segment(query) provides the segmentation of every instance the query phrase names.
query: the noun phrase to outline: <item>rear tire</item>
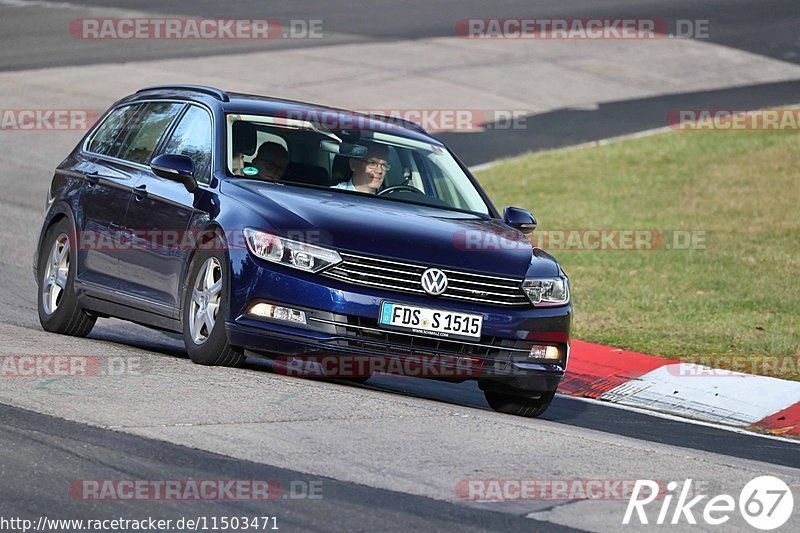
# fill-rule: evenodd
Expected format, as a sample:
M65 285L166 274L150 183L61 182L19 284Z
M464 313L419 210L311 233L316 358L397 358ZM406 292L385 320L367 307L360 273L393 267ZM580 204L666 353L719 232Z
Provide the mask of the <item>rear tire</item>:
M74 289L74 281L77 262L77 247L75 241L75 233L69 220L62 219L48 229L40 247L37 267L38 279L37 303L39 319L44 330L60 334L81 337L88 335L96 321L96 317L88 315L78 304Z
M549 407L555 395L555 391L547 392L543 392L540 398L534 399L504 394L492 391L484 391L486 399L492 409L498 412L518 416L534 418L543 414Z
M195 254L190 264L183 292L182 312L183 335L187 352L195 364L234 367L242 366L246 358L242 350L229 344L225 330L225 322L227 315L229 276L226 257L221 246L215 246L209 251L199 250Z

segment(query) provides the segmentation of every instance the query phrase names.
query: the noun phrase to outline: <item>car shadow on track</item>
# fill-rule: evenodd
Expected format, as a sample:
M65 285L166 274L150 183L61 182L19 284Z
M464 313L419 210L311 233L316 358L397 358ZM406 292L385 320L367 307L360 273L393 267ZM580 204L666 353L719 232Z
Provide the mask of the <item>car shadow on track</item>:
M378 373L362 384L342 379L321 378L313 376L301 378L320 380L345 386L354 387L402 396L434 401L454 405L492 411L475 381L468 381L457 383L409 376L393 375ZM558 422L580 417L587 408L587 403L572 401L568 398L557 395L547 412L539 418ZM251 370L276 373L275 366L270 359L259 357L248 357L244 368Z
M361 384L341 379L320 378L313 376L302 377L302 379L322 380L345 387L354 387L402 396L485 410L491 410L476 382L472 381L457 383L407 376L376 374L365 383ZM171 357L186 359L187 355L183 346L183 339L177 334L157 331L130 323L115 320L99 322L88 338L111 342ZM550 421L565 422L582 417L588 405L562 396L556 396L547 412L539 418ZM272 360L262 357L248 356L242 369L246 370L279 374Z

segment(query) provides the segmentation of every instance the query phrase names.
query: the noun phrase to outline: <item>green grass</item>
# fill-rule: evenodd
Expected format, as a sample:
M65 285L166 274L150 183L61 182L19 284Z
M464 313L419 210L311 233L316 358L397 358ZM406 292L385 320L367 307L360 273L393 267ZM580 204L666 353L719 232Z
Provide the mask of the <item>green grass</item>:
M582 229L637 229L706 231L707 246L694 250L621 251L552 250L570 277L575 311L574 338L653 354L698 361L717 355L788 356L797 361L800 350L800 134L783 132L686 132L668 133L601 146L528 155L510 159L477 174L497 206L515 205L531 210L539 220L539 230Z

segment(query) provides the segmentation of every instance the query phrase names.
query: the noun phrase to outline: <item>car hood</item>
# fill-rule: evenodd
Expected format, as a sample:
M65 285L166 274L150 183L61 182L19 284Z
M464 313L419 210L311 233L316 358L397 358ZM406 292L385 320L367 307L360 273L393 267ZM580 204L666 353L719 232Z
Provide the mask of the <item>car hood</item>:
M359 195L250 180L239 180L224 182L221 193L235 197L249 207L263 219L260 229L270 230L282 236L358 254L378 256L400 261L521 278L527 275L540 276L558 276L561 270L555 260L543 251L534 248L523 234L496 219L487 219L471 214Z

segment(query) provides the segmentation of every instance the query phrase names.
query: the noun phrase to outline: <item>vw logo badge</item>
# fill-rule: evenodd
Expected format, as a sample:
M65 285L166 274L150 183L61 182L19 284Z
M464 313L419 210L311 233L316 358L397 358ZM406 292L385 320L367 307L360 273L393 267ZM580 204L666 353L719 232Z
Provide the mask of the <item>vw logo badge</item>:
M435 268L429 268L423 272L421 280L422 288L429 294L435 296L442 294L446 289L448 285L448 279L444 272Z

